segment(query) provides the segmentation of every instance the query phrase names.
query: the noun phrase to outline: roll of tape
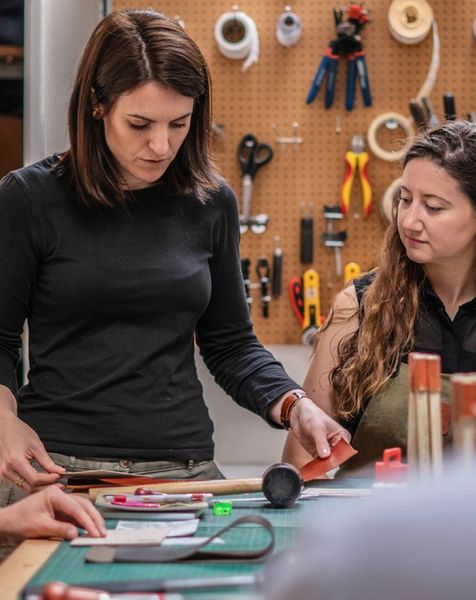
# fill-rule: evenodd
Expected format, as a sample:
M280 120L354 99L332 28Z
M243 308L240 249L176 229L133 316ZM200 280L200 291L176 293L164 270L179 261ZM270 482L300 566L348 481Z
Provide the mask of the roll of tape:
M255 22L245 13L241 11L233 11L222 14L215 23L214 32L216 44L221 54L226 57L234 60L238 60L246 58L242 66L242 71L246 71L253 63L258 62L259 54L259 40L258 31Z
M411 45L421 42L430 32L434 16L432 8L426 0L393 0L389 8L388 15L388 27L393 37L402 43Z
M302 33L302 26L300 17L292 11L286 10L278 19L276 29L276 36L279 43L285 47L290 47L296 44L300 40Z
M378 116L370 123L367 134L368 145L374 155L383 160L393 162L402 159L412 140L411 139L414 133L409 119L398 113L388 112ZM406 141L399 150L391 151L381 148L377 140L377 132L380 127L390 124L395 128L399 127L404 130Z
M395 197L399 190L401 185L402 180L400 176L392 182L388 187L384 193L381 200L380 209L382 215L389 223L393 222L394 216L394 203Z

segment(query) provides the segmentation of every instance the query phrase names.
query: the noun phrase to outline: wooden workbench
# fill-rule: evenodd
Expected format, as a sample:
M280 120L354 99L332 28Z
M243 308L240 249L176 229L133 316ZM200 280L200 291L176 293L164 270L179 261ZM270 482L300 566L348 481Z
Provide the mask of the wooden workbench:
M34 574L48 559L58 546L59 542L51 540L25 540L0 566L0 587L3 600L16 600L20 591Z
M22 543L0 566L0 587L2 600L18 600L18 594L28 582L35 586L41 586L50 581L60 580L71 584L96 584L100 588L100 582L164 578L171 579L233 575L258 574L263 569L264 563L215 563L199 562L156 564L139 563L135 564L96 564L86 563L84 558L88 548L71 547L67 542L60 543L48 540L29 540ZM355 502L355 498L323 498L316 500L305 500L288 509L258 508L233 508L232 516L214 516L210 508L200 522L197 535L210 536L236 518L250 513L259 514L269 520L273 525L276 541L274 553L294 545L302 527L317 519L327 518L330 510ZM256 526L246 524L225 540L230 548L256 549L265 546L269 539L269 533ZM369 480L348 480L344 487L342 482L320 481L315 487L370 488ZM242 591L228 590L226 598L243 597ZM182 594L189 600L205 596L190 591ZM210 599L215 598L215 592L209 591L205 598ZM114 526L116 522L108 522L108 526ZM217 598L224 595L217 590Z

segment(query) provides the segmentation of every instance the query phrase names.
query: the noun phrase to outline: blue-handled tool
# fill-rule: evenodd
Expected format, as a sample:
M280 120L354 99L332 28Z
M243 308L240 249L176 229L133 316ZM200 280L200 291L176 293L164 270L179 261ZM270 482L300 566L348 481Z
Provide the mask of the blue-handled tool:
M346 93L346 109L351 111L354 106L355 96L355 83L358 79L361 88L364 105L369 107L372 103L372 99L368 74L361 38L359 33L368 20L368 13L360 4L352 3L345 9L333 9L335 26L337 35L336 39L331 40L325 52L310 88L306 101L307 105L314 100L326 76L327 81L324 105L327 110L333 103L339 58L342 54L348 58L348 63Z
M355 96L355 81L358 80L360 85L364 106L372 106L372 98L364 51L360 49L348 55L348 68L347 75L346 98L346 110L351 110L354 108Z
M339 55L333 52L332 43L328 48L327 48L319 66L310 88L306 102L308 104L314 100L321 86L324 79L327 76L325 103L326 108L329 108L332 104L334 96L335 84Z

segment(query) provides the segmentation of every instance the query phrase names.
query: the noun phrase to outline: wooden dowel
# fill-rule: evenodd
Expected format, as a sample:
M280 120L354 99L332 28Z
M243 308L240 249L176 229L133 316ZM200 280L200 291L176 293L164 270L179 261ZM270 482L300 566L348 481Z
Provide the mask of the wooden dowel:
M468 467L473 466L476 461L475 457L476 449L476 373L458 373L451 376L452 391L453 395L455 420L454 443L455 449L459 459Z
M172 493L182 493L207 492L220 495L262 491L262 478L250 478L248 479L234 479L212 480L196 480L161 483L152 483L146 486L153 491ZM144 484L141 485L92 488L89 489L89 498L94 501L97 495L132 493L139 487L144 487Z
M440 397L441 383L441 359L439 355L427 355L426 361L427 381L429 404L430 438L431 454L431 463L433 476L436 478L443 476L443 458L442 435L441 412L441 401Z

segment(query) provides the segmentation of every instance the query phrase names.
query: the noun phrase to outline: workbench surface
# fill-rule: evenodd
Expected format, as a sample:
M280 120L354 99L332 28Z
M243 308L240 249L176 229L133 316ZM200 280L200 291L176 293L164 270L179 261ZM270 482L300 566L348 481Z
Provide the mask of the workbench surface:
M222 563L192 562L157 564L93 564L83 561L88 548L70 546L69 542L57 542L46 540L26 540L0 567L0 586L3 600L17 600L24 584L41 585L47 582L59 580L71 584L96 584L99 589L101 582L112 581L161 578L166 579L252 574L256 574L262 571L264 563L236 562ZM259 514L273 523L276 539L274 553L293 545L301 529L317 519L324 519L332 512L364 499L339 497L300 501L293 507L289 509L234 507L230 516L214 516L210 508L201 520L196 535L209 536L231 523L234 519L247 514ZM220 544L220 550L229 548L256 549L265 546L269 540L269 533L255 524L246 524L224 535L225 544ZM234 591L228 590L199 592L181 592L187 600L229 598L258 598L255 592L243 589ZM345 482L320 481L314 483L320 487L370 487L371 481L353 479ZM112 527L117 521L108 520L108 527Z

